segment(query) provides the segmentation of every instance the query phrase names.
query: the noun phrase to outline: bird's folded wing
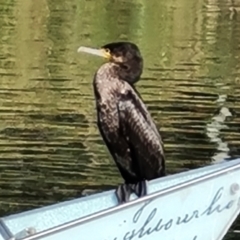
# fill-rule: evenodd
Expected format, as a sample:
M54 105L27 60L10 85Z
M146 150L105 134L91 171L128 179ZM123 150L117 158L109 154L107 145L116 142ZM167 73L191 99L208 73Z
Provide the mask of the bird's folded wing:
M120 128L129 145L134 165L138 165L138 171L140 172L144 171L143 167L147 167L142 165L142 162L148 163L150 168L154 168L160 165L164 158L162 141L160 136L154 123L150 115L147 111L142 101L137 99L133 97L123 98L119 101L118 108L120 120ZM137 162L134 163L135 160L139 161L145 159L145 161ZM153 161L150 160L153 159Z

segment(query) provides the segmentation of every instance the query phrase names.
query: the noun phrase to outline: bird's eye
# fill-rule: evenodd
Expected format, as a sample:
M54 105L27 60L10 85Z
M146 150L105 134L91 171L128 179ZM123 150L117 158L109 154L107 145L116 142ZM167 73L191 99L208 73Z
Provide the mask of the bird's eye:
M106 48L105 51L108 53L110 53L110 49Z

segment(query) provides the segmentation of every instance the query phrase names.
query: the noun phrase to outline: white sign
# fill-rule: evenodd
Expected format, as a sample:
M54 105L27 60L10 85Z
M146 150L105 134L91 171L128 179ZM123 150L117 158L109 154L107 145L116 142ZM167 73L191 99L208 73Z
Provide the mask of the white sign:
M146 240L221 240L239 213L240 209L240 167L234 170L206 178L200 181L191 181L191 184L186 183L164 190L154 198L150 195L142 199L138 199L125 207L123 205L114 209L107 210L86 219L81 223L71 223L66 227L58 227L25 239L62 240L135 240L139 239Z

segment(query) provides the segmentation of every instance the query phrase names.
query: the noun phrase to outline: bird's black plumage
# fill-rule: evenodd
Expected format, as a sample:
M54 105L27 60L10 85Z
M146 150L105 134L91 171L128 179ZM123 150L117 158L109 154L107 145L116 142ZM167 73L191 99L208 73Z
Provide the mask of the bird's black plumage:
M143 66L143 61L139 49L135 44L128 42L120 42L116 43L111 43L101 47L109 52L110 61L102 65L95 74L93 83L96 103L98 122L98 127L103 139L117 166L125 182L116 191L118 199L120 203L128 201L131 193L134 192L140 197L146 194L146 180L154 179L165 175L165 165L163 145L161 137L158 130L144 104L139 94L134 87L133 84L140 79Z

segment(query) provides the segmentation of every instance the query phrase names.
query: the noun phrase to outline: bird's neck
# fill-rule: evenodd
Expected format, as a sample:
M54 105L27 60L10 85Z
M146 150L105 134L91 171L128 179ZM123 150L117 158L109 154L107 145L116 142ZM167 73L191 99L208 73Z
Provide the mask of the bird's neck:
M106 80L106 81L111 80L111 77L115 77L116 75L116 66L117 68L116 64L115 64L111 62L108 62L104 64L97 70L96 75L100 77L101 78L102 76L107 77Z
M123 80L119 79L119 77L117 75L116 66L117 68L116 64L112 63L105 63L99 68L95 75L93 83L94 89L95 94L97 98L107 97L111 95L115 95L118 91L119 93L119 89L123 89L122 88L125 83Z

